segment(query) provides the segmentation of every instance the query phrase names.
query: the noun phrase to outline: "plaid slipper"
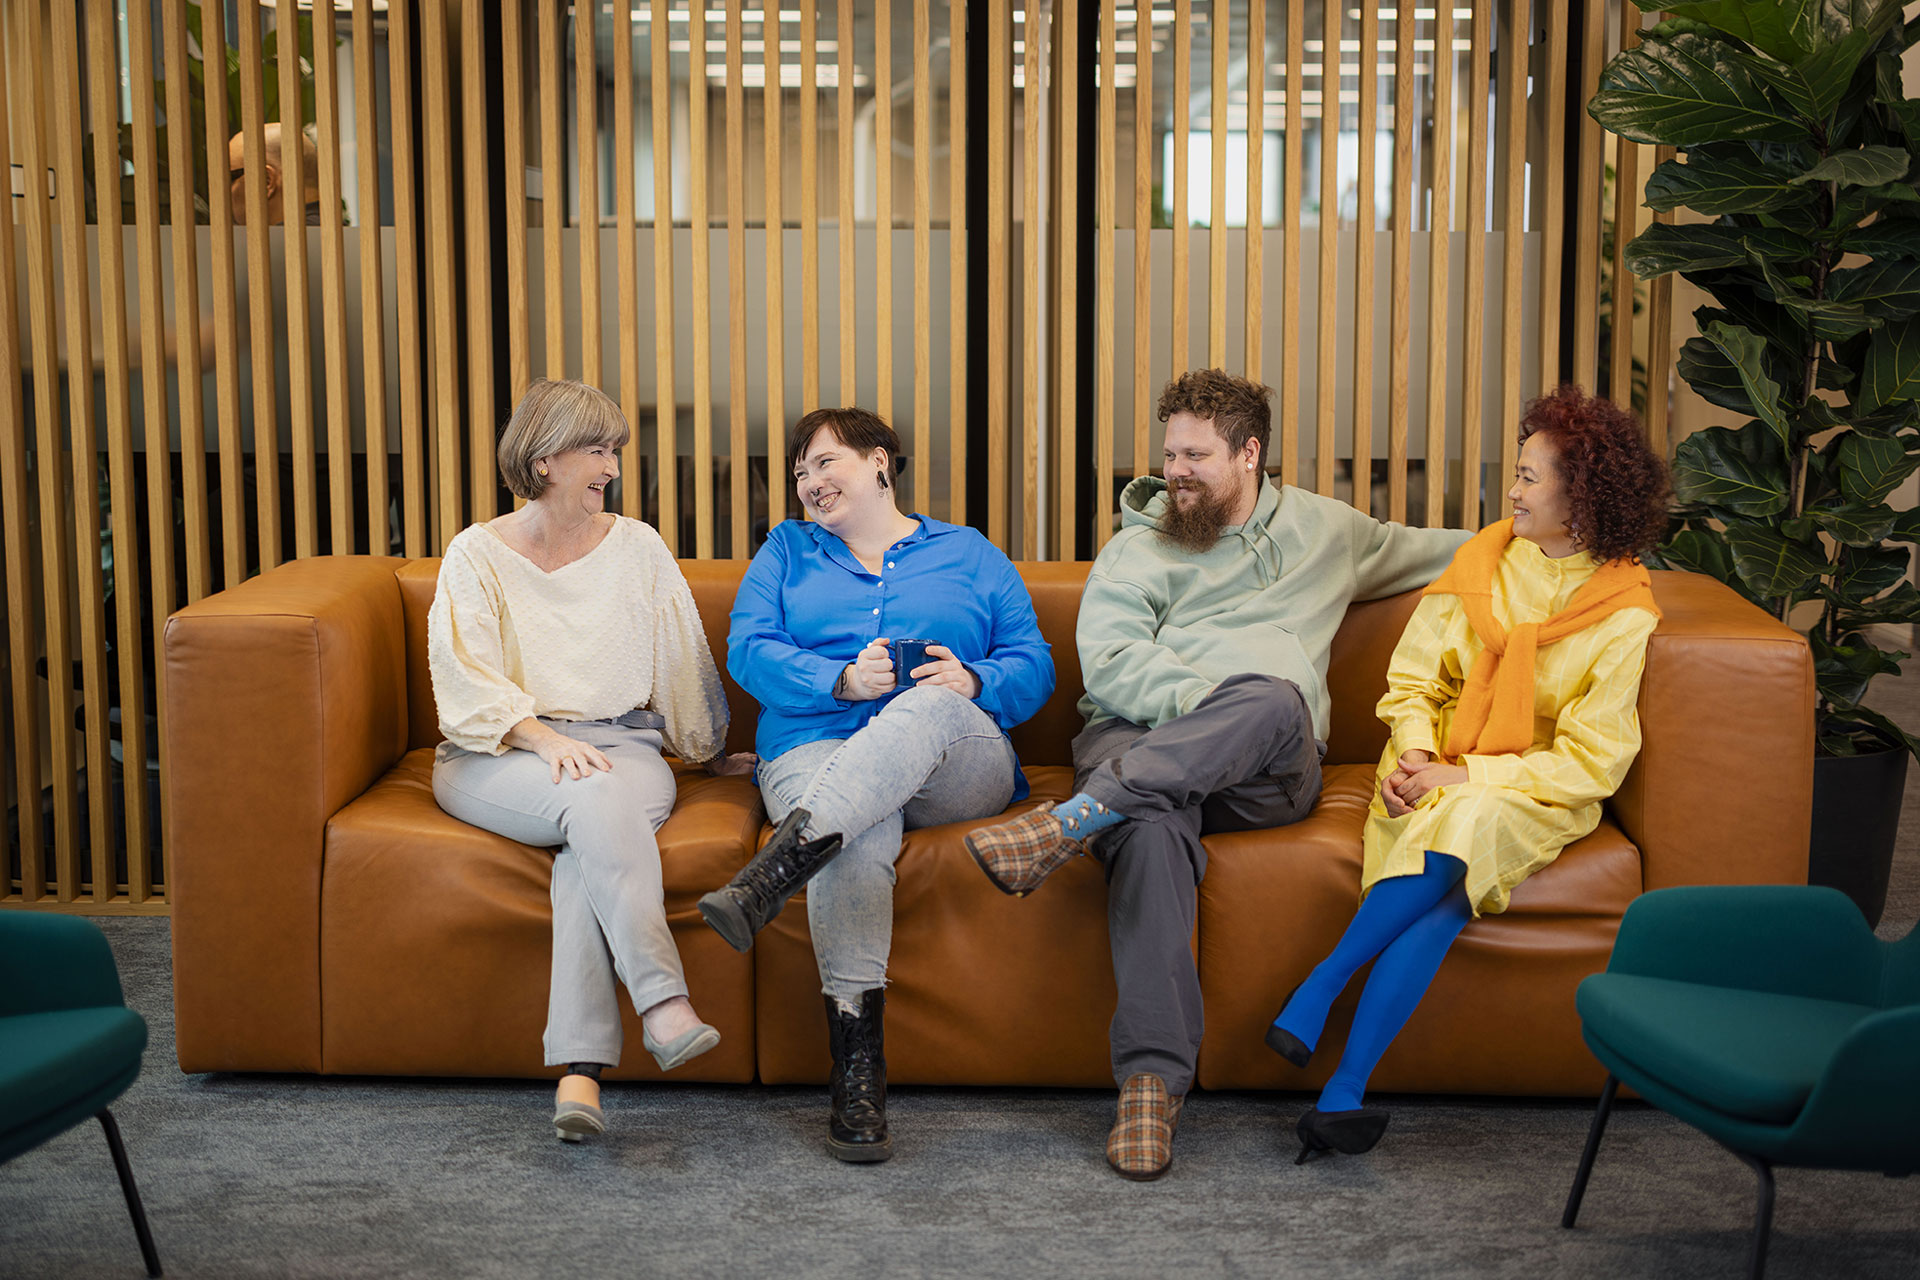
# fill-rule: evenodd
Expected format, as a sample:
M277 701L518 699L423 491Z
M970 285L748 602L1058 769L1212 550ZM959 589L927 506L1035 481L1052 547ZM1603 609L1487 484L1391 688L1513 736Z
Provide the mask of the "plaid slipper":
M1134 1180L1153 1180L1166 1173L1171 1161L1171 1145L1185 1097L1170 1098L1164 1081L1155 1074L1139 1073L1131 1076L1121 1088L1115 1124L1107 1142L1107 1161L1121 1176Z
M1003 892L1021 898L1036 889L1050 874L1071 859L1087 853L1084 842L1066 837L1050 802L1011 820L976 830L964 838L967 849L994 885Z

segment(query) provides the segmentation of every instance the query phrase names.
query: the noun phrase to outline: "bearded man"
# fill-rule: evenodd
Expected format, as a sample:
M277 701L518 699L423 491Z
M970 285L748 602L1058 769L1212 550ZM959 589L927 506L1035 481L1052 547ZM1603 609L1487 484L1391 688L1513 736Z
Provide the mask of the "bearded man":
M1263 471L1270 434L1269 388L1218 370L1195 370L1170 382L1157 404L1165 428L1164 479L1137 477L1122 494L1123 527L1094 562L1080 605L1077 636L1086 692L1079 706L1088 723L1073 744L1077 795L968 836L967 845L988 876L1006 892L1023 897L1068 859L1091 852L1103 862L1108 883L1109 929L1118 1000L1110 1031L1113 1071L1122 1093L1106 1155L1122 1176L1150 1180L1167 1170L1180 1107L1192 1081L1203 1029L1200 985L1191 950L1198 884L1206 868L1203 833L1283 826L1306 817L1317 801L1330 716L1326 676L1332 639L1350 603L1408 591L1437 577L1469 533L1380 523L1345 503L1268 481Z

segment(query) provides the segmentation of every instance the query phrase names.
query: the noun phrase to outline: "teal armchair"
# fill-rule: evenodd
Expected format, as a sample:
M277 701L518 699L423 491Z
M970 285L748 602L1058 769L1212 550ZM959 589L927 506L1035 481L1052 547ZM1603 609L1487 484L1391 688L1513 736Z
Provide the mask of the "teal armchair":
M1759 1203L1749 1257L1750 1276L1762 1276L1772 1216L1775 1166L1851 1169L1902 1177L1920 1169L1920 928L1894 943L1877 940L1852 902L1834 889L1800 886L1717 886L1661 889L1638 898L1625 913L1607 971L1583 980L1576 996L1585 1042L1609 1072L1561 1224L1573 1226L1618 1086L1623 1082L1654 1105L1713 1137L1756 1171Z
M149 1276L161 1276L161 1267L116 1122L107 1107L137 1079L148 1032L144 1020L125 1006L117 969L104 935L86 919L24 911L0 911L0 1163L10 1159L95 1116L103 1127Z

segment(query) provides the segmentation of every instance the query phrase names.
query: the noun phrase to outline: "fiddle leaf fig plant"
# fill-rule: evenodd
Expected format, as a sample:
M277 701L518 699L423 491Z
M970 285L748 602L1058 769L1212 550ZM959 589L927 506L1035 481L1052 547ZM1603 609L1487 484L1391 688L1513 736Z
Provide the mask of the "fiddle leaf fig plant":
M1748 418L1742 426L1706 428L1683 439L1673 455L1676 525L1653 562L1712 575L1791 625L1807 627L1818 683L1818 748L1833 756L1900 746L1920 756L1920 742L1862 701L1874 676L1897 672L1906 653L1876 641L1875 626L1920 623L1920 593L1909 579L1910 548L1920 540L1920 512L1888 501L1920 463L1920 102L1903 95L1900 54L1920 37L1920 19L1903 23L1900 0L1634 0L1669 16L1608 64L1587 110L1603 126L1632 141L1677 148L1646 180L1646 205L1659 212L1687 209L1695 220L1654 224L1629 244L1626 261L1644 279L1678 271L1713 299L1694 313L1700 332L1680 350L1675 369L1703 399Z

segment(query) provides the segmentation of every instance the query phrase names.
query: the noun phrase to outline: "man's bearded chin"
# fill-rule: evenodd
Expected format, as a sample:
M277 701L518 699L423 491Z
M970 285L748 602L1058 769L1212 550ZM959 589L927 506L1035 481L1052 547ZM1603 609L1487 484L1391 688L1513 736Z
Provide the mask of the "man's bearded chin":
M1208 551L1216 544L1223 529L1229 524L1233 513L1231 497L1207 486L1191 480L1170 484L1168 508L1157 526L1161 536L1186 551L1196 553ZM1181 490L1195 495L1184 503L1177 500Z

